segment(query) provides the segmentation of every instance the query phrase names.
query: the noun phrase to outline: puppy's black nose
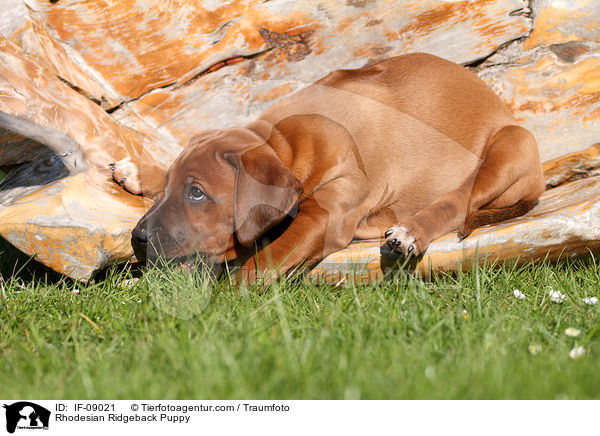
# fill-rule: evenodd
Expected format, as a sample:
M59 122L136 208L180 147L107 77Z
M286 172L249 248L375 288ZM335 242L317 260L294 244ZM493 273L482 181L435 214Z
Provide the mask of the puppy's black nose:
M145 227L146 226L136 226L132 231L132 237L134 241L141 245L145 246L147 243L147 231Z
M132 230L132 234L131 243L134 253L136 257L139 262L144 262L147 257L147 251L148 233L145 225L141 226L137 226Z

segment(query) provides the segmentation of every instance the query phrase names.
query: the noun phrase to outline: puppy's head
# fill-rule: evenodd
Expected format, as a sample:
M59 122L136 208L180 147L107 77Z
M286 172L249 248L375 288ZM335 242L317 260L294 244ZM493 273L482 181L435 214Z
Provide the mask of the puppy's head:
M139 260L145 258L152 262L161 257L186 263L195 262L200 258L204 264L217 265L237 246L250 246L264 233L283 219L294 208L302 191L302 186L267 143L258 135L247 129L237 128L217 131L209 131L194 138L192 143L176 160L168 171L166 185L159 199L139 222L132 232L132 244Z

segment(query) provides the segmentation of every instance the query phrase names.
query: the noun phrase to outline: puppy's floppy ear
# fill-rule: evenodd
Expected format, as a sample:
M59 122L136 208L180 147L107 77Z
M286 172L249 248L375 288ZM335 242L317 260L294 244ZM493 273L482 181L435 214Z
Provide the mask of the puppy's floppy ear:
M301 184L270 147L263 145L247 151L226 156L227 160L233 165L236 177L234 199L234 223L236 235L239 242L245 246L249 246L268 230L283 220L296 204L303 191Z

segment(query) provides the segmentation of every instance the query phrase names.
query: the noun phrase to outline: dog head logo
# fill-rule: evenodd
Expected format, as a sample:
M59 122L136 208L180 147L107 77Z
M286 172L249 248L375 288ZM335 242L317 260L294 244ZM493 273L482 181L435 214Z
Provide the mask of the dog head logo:
M2 405L6 410L6 428L9 433L14 433L16 428L23 429L48 429L50 416L51 412L48 410L34 403L22 401L24 402L17 402L10 405Z

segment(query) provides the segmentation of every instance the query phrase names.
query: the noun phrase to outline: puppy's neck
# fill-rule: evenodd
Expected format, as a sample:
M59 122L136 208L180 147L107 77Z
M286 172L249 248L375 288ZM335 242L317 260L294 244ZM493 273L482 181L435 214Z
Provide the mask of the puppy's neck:
M302 183L304 191L302 198L308 198L316 188L327 181L327 175L333 167L338 164L339 157L344 155L351 143L343 129L323 117L312 115L296 115L280 121L275 124L264 118L258 119L245 127L262 137L265 141L275 152L284 165L288 167L296 178Z

